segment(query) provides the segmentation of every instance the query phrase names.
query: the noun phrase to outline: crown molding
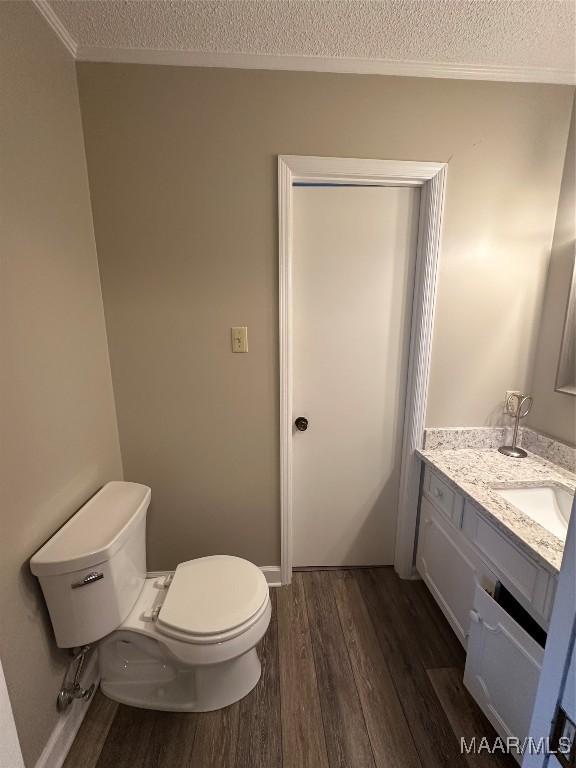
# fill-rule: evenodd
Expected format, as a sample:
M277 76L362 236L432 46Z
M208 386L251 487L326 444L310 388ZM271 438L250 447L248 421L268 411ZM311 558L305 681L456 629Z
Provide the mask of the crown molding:
M472 65L447 62L425 62L419 61L261 54L219 53L157 49L115 48L84 47L79 45L75 57L80 61L202 67L300 71L422 77L498 81L576 85L576 72L565 70L497 65Z
M48 1L49 0L32 0L35 7L44 18L71 55L75 59L77 58L78 46L75 40L70 34Z
M88 47L79 45L62 22L48 0L31 0L35 6L73 57L79 61L109 63L122 63L219 68L229 68L359 74L515 82L576 85L576 71L558 69L500 65L464 64L449 62L429 62L421 61L285 55L281 54L217 53L199 51L134 48Z

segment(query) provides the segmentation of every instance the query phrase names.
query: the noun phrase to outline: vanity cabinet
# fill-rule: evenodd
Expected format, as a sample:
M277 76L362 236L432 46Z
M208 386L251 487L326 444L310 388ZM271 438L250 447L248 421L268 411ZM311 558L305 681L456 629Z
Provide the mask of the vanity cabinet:
M430 468L426 467L422 487L416 564L418 571L467 652L464 682L500 736L522 738L527 734L543 657L543 649L502 606L493 596L500 582L512 599L544 629L548 626L556 583L556 577L524 552L473 505Z
M424 492L439 511L443 512L448 519L458 528L461 524L463 508L463 498L452 489L437 475L431 471L426 471L424 479Z
M474 598L473 584L478 583L490 590L499 580L543 628L547 629L552 608L556 584L555 576L518 547L471 503L445 482L443 478L426 466L422 490L416 564L418 571L433 593L444 613L463 643L468 630L469 620L466 615L472 610Z
M438 603L462 645L466 647L471 612L477 583L493 590L497 579L459 530L446 519L446 515L438 511L427 498L422 498L420 512L421 516L417 563L417 569Z
M474 605L472 612L464 683L501 737L518 737L521 741L527 737L543 659L544 649L479 585L475 590Z
M516 598L541 626L546 628L549 622L555 593L556 579L553 575L520 550L478 512L470 502L465 502L461 528L465 536L499 576L500 580L510 589Z

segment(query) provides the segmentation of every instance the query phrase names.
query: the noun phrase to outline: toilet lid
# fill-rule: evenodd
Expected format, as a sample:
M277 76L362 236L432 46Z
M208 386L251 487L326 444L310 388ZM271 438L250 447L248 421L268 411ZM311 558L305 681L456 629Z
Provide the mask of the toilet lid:
M219 555L191 560L178 565L157 619L158 629L174 630L191 635L212 635L228 631L249 620L263 605L268 595L268 586L262 571L250 562L238 557Z

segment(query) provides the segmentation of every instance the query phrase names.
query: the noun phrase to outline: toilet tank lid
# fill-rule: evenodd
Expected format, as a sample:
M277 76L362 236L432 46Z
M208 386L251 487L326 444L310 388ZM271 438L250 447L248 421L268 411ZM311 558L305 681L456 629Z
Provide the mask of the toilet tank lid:
M114 481L108 483L77 511L62 528L57 531L31 559L30 564L32 572L37 576L57 575L77 571L108 561L130 535L133 524L145 515L150 502L151 492L147 486L129 482Z

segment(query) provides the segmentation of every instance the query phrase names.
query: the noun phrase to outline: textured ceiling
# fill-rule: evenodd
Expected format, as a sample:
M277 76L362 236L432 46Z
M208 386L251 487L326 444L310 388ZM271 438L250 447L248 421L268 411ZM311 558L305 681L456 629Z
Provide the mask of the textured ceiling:
M50 0L50 4L80 50L95 48L183 51L372 59L538 68L575 71L575 3L569 0L382 0L367 2L363 0L248 0L206 0L202 2L131 0Z

